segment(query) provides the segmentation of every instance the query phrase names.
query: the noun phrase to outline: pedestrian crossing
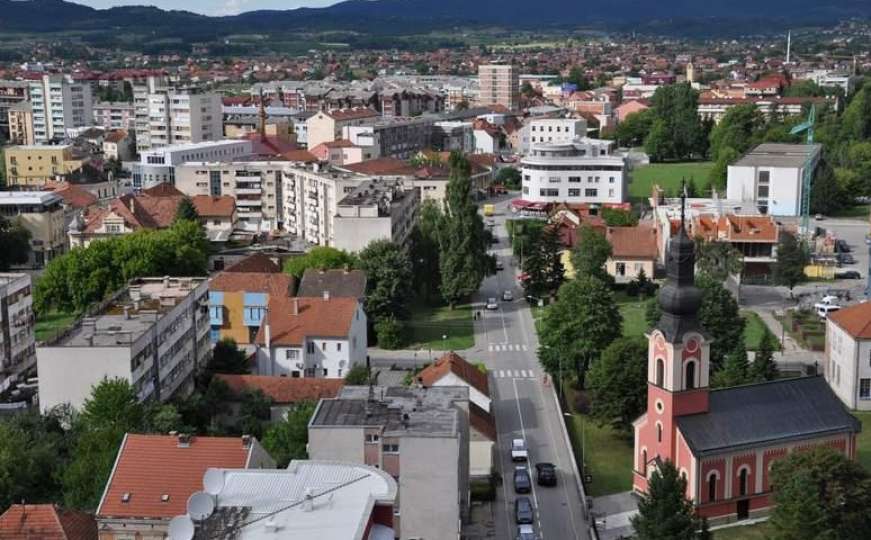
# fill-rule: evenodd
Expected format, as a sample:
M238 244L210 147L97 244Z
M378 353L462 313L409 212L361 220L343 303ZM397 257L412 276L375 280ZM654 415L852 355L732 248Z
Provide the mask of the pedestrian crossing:
M529 351L527 344L507 344L503 343L499 344L489 343L488 348L489 352L514 352Z
M495 378L526 378L528 379L535 378L535 375L532 370L521 370L500 369L496 370L491 370L491 372Z

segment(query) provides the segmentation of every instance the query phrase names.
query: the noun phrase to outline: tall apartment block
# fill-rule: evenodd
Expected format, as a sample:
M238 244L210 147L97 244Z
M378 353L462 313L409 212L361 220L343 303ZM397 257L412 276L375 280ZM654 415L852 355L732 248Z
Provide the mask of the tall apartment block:
M137 141L137 151L141 152L170 145L187 144L219 140L223 138L222 113L222 102L219 94L206 91L200 88L174 87L167 84L164 78L149 77L145 84L134 86L135 125Z
M479 97L478 101L480 105L502 105L511 110L519 110L519 75L517 70L512 64L484 64L479 66Z
M69 76L60 74L45 74L41 79L29 82L29 94L32 107L34 139L37 143L64 138L68 129L89 126L93 119L93 101L91 87L87 82L79 83L73 81Z
M91 310L64 333L41 345L37 351L40 409L46 411L58 405L69 404L79 409L91 394L91 388L105 378L120 378L130 382L140 400L166 401L174 396L185 396L192 391L194 375L207 361L211 352L208 283L206 278L137 278L100 305Z
M0 395L4 392L17 375L32 368L36 362L34 328L35 323L32 308L31 277L24 273L0 273Z
M0 80L0 142L10 138L10 132L8 118L8 112L10 108L27 100L28 96L28 83L24 81L18 81Z

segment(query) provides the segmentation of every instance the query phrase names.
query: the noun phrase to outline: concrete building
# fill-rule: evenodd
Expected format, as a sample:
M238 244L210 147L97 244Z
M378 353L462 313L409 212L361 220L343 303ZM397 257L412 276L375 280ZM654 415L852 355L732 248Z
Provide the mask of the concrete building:
M29 85L27 81L22 81L0 80L0 140L8 139L11 140L16 144L33 144L31 143L16 142L10 135L8 112L11 108L21 104L27 102Z
M360 185L337 204L337 213L334 218L335 238L334 247L353 253L361 251L371 242L377 240L388 240L400 245L405 245L416 221L417 211L420 205L420 188L406 189L401 180L371 179Z
M627 165L624 157L612 154L613 141L590 139L581 139L567 143L536 143L531 146L530 153L522 159L522 199L534 203L564 202L571 203L623 203L627 195Z
M446 121L433 123L432 148L438 151L444 151L448 152L456 150L468 154L473 153L475 149L475 139L473 126L472 122L454 121Z
M372 148L371 158L384 157L393 157L401 159L408 159L418 152L431 147L433 126L433 120L426 118L413 118L387 117L366 125L353 125L342 127L342 137L357 146Z
M9 140L12 144L23 145L35 145L35 138L33 126L33 113L31 104L27 102L21 102L9 106L7 112L7 131Z
M823 373L832 390L845 405L853 410L867 411L871 409L871 365L868 360L871 356L871 304L867 301L830 313L826 321L826 345L823 366Z
M396 479L399 487L398 505L393 516L397 539L404 540L419 538L447 539L460 537L462 520L467 516L469 501L469 452L468 389L464 387L439 387L424 389L401 387L345 387L337 399L321 399L309 424L309 454L312 459L345 461L377 467Z
M65 145L33 145L15 146L7 148L4 153L7 176L6 182L8 186L24 190L34 190L39 189L49 182L68 175L81 169L83 165L89 161L88 157L83 155L71 144Z
M18 379L18 375L30 371L36 365L35 340L34 333L35 319L32 307L32 286L31 277L24 273L0 273L0 377L0 393L5 392L12 382Z
M52 74L44 74L41 79L29 82L29 93L33 115L34 137L36 142L40 143L63 139L66 135L66 130L91 125L93 118L91 85L86 82L76 83L68 75Z
M529 154L532 145L540 143L552 143L556 144L571 143L580 138L586 137L587 131L587 121L582 118L543 118L530 121L520 131L520 154Z
M55 257L65 252L66 240L64 225L65 221L62 197L54 192L42 191L20 192L0 191L0 215L11 221L18 221L31 235L30 243L31 249L29 261L20 267L27 268L42 268Z
M176 396L186 396L193 388L193 378L198 369L204 366L211 354L209 339L208 284L204 278L165 278L138 278L89 312L64 333L37 348L40 410L47 411L58 405L69 404L79 409L90 395L92 387L104 378L122 378L131 383L141 401L149 400L166 401Z
M342 138L344 128L351 126L359 126L374 123L379 116L378 112L369 108L354 108L350 109L340 109L329 111L319 111L306 120L307 142L307 148L313 148L322 143L336 140Z
M193 87L173 87L161 78L149 77L144 85L134 85L134 101L137 148L139 153L154 149L176 145L187 145L210 141L217 141L223 138L222 111L221 96L216 93Z
M765 143L757 146L732 165L728 165L727 180L727 199L754 203L761 213L779 216L797 216L801 214L803 194L803 179L806 166L815 170L819 161L822 147L820 144L811 145Z
M117 129L106 134L102 144L103 154L104 158L108 160L115 159L123 162L132 160L135 156L135 141L131 132L126 129Z
M520 93L519 74L516 68L510 64L483 64L478 66L479 86L478 105L502 105L513 111L518 110L520 105Z
M93 124L97 126L101 126L108 130L122 129L127 130L134 130L136 125L136 115L133 103L125 102L96 102L93 107Z
M174 184L176 167L187 162L218 162L235 160L251 155L253 148L252 142L247 140L220 140L218 141L171 145L140 152L140 162L133 164L132 182L134 189L144 189L166 182Z

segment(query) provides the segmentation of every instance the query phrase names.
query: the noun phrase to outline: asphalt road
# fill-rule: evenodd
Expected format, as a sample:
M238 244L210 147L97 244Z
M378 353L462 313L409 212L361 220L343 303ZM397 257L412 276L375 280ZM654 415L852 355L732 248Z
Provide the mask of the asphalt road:
M513 484L514 467L522 464L511 462L510 447L512 438L525 438L528 447L530 473L534 481L534 464L538 462L554 462L558 471L557 487L543 487L533 484L533 491L530 495L536 509L536 530L540 538L547 540L578 539L587 538L587 526L582 513L582 504L571 464L573 459L560 426L561 421L550 386L546 386L536 355L538 344L531 312L516 281L517 270L512 259L504 223L509 213L506 200L497 206L495 233L500 242L492 250L504 265L504 270L486 279L481 288L477 299L482 303L492 297L499 300L499 310L483 312L482 318L475 323L475 360L483 360L490 371L493 406L498 430L497 461L504 480L499 488L496 520L497 538L513 539L516 534L513 505L516 497ZM515 298L514 302L502 302L502 292L511 290Z

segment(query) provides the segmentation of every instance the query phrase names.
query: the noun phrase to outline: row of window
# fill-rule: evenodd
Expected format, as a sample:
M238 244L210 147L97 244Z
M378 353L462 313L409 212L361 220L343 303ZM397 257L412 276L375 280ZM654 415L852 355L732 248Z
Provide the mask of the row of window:
M541 188L539 191L539 195L543 197L556 197L560 196L560 190L557 188ZM593 198L598 197L598 189L592 188L583 189L583 196ZM579 188L570 188L568 191L568 197L581 197L582 190ZM608 197L614 197L614 189L608 189ZM530 193L528 187L523 187L523 193L526 194Z
M623 171L623 165L571 165L567 164L563 165L550 165L528 164L524 163L522 168L525 170L558 171Z

